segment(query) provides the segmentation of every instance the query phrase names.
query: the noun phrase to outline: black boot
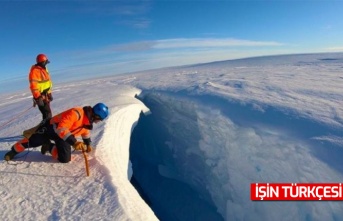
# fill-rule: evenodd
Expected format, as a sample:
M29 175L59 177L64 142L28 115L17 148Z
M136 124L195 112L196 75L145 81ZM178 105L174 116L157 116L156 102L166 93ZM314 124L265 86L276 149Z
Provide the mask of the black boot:
M50 152L51 146L55 144L52 144L50 140L49 140L47 141L46 142L42 144L41 150L41 154L45 155L47 153L45 152Z
M9 161L13 159L15 155L19 154L16 152L12 149L13 150L11 150L5 154L4 159L4 160Z

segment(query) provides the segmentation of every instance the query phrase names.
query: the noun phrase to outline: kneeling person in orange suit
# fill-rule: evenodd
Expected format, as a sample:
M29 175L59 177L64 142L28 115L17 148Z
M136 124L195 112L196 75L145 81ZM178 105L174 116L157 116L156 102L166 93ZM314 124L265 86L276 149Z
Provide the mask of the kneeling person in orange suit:
M7 161L11 160L19 153L30 147L37 147L42 145L41 152L43 154L50 152L53 158L59 159L59 162L66 163L71 160L71 145L77 150L81 150L83 149L89 153L92 149L91 144L90 131L93 127L93 123L97 123L105 119L109 114L108 108L104 103L99 103L91 107L92 106L79 107L75 107L65 111L51 118L50 120L39 126L35 133L28 138L24 138L13 145L10 151L4 155L4 159ZM81 136L84 142L77 141L76 136ZM50 140L56 142L50 144Z

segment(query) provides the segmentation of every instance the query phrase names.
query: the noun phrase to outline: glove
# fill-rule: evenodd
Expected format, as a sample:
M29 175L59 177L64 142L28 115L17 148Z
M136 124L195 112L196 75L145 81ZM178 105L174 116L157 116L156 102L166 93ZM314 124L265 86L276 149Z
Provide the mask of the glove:
M92 151L93 147L91 145L87 145L86 152L88 153Z
M85 144L83 142L79 141L77 141L73 146L75 150L85 150L87 148Z
M42 96L39 96L39 97L35 99L36 104L39 106L44 106L44 102Z
M49 101L53 101L53 97L51 93L47 94L47 96L49 100Z

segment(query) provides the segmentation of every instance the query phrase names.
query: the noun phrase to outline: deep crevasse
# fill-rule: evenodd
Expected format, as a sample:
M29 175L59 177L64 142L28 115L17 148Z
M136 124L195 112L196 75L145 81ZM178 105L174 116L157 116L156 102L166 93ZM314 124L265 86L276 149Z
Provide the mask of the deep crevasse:
M340 176L313 153L314 146L309 142L301 140L289 131L289 126L279 125L280 118L286 119L290 117L280 112L276 114L272 111L259 112L249 106L227 101L218 102L207 97L195 96L165 92L147 92L141 95L146 106L151 110L153 119L153 127L147 126L146 130L153 134L151 139L156 139L150 142L151 149L144 149L145 157L157 156L162 158L155 160L148 160L157 166L160 175L185 183L199 194L202 199L214 206L224 219L229 220L280 220L327 219L341 215L341 206L333 202L324 202L324 205L319 205L313 202L286 202L262 203L250 201L250 183L259 182L327 182L328 174L332 180L339 179ZM323 210L321 214L313 214L312 210L316 208ZM165 207L173 207L167 201L163 201ZM300 122L289 120L290 124L296 124ZM269 119L268 121L259 120L259 118ZM317 172L312 169L321 167Z

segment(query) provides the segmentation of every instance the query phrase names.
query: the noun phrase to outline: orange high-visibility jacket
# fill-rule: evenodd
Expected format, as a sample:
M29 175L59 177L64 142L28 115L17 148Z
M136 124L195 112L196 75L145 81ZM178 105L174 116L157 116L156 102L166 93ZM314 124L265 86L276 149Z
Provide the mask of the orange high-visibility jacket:
M34 98L38 98L43 92L48 93L46 94L51 93L52 85L52 83L48 70L41 67L37 65L33 65L30 70L29 77L30 88L33 96Z
M90 130L92 129L92 125L89 119L89 113L85 113L85 108L79 107L74 107L55 116L50 120L50 124L52 124L55 131L60 138L66 141L70 144L73 145L76 141L75 137L80 136L85 140L90 138Z

